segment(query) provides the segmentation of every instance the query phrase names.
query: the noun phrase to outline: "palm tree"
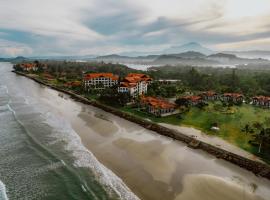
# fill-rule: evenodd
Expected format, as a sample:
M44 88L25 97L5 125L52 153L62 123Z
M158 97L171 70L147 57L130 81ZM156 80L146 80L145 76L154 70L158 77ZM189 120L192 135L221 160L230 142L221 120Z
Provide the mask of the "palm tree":
M261 150L265 143L269 140L270 140L270 128L262 128L259 133L259 135L258 133L255 139L256 140L259 142L259 146L258 153L261 153Z

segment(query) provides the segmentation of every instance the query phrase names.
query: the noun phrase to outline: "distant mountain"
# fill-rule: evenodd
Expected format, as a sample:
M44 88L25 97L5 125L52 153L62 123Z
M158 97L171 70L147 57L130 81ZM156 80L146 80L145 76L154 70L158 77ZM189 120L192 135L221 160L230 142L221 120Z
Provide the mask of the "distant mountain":
M169 48L164 50L163 53L166 54L174 54L186 52L192 51L195 52L199 52L203 54L209 55L215 52L213 52L213 51L207 48L202 46L201 44L195 42L191 42L186 44L178 46L173 46Z
M155 55L141 56L135 57L123 56L115 54L111 54L113 55L99 56L94 59L99 62L103 61L104 62L109 63L107 62L116 63L121 63L138 64L148 64L148 63L153 61L159 56Z
M208 56L208 58L218 58L231 59L235 59L239 58L235 55L231 54L220 53L216 53L218 54L213 54Z
M227 51L223 53L227 53L234 54L240 57L251 58L262 58L270 60L270 51L254 50L252 51Z
M108 55L100 56L96 57L96 59L127 59L132 58L132 57L117 55L119 54L112 54Z
M257 59L241 58L233 54L225 53L216 53L218 54L213 54L206 57L210 60L213 60L218 62L222 64L238 65L249 64L253 63L254 64L262 64L269 63L269 61L264 59Z
M90 60L96 57L96 55L85 55L81 56L39 56L29 57L30 59L37 60L57 60L61 61L65 60L76 61L80 60L85 61Z
M186 52L177 54L171 54L176 56L178 57L185 58L202 58L206 57L206 55L199 52L191 51Z
M213 60L207 59L205 58L207 57L202 54L198 54L185 53L181 54L174 54L162 55L155 59L153 63L155 64L162 65L168 64L173 65L184 65L201 66L207 66L216 65L220 63L218 62Z
M30 59L20 56L17 57L13 58L0 58L0 62L20 62L25 61Z

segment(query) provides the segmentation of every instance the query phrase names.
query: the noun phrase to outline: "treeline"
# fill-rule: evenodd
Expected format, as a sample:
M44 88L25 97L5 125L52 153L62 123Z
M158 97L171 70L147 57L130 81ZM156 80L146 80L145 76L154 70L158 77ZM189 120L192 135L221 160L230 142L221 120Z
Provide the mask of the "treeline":
M40 61L40 63L45 64L47 67L46 71L57 78L64 77L67 79L81 79L84 72L110 72L118 75L123 78L129 73L145 73L156 79L176 79L181 81L181 85L177 85L175 89L173 86L165 86L159 87L158 85L154 85L148 92L155 94L156 92L158 96L173 96L173 94L181 92L183 89L189 91L200 91L213 90L220 93L229 92L239 92L251 97L255 95L261 95L270 96L270 70L263 70L254 68L250 69L236 68L225 68L203 67L179 66L171 66L155 67L146 72L129 68L127 66L120 64L115 64L99 62L83 62L61 61Z
M82 62L62 61L43 61L41 62L47 65L47 72L56 77L59 77L64 76L68 79L78 79L82 78L82 74L88 72L102 72L113 73L119 75L123 77L129 73L134 72L136 72L136 70L131 69L125 66L126 65L116 64L108 64L101 62L100 63L94 62Z
M180 79L183 85L190 90L200 90L198 91L213 90L220 93L229 92L239 92L243 93L247 96L251 97L255 95L270 95L270 71L268 70L245 69L233 68L222 68L204 67L200 67L180 66L182 67L163 66L165 67L153 68L148 72L150 76L154 77L157 79Z

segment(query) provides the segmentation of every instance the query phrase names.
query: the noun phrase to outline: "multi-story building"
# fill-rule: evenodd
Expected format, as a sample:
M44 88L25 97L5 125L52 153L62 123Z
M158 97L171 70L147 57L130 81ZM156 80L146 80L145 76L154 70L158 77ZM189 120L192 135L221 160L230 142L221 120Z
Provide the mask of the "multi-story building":
M148 85L152 82L152 78L151 78L147 75L143 74L131 73L127 75L121 83L120 84L118 88L118 92L124 93L128 93L133 97L137 97L143 94L146 94Z
M111 87L118 84L118 76L115 75L111 73L88 73L84 75L83 80L83 84L86 90L95 89L104 89L110 87Z

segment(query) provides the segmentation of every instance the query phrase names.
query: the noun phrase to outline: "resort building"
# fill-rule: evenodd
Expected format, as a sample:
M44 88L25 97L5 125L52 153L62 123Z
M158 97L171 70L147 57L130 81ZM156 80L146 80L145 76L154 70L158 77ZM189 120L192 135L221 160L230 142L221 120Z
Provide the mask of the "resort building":
M161 116L161 117L170 115L179 113L176 109L176 105L167 101L153 97L146 97L142 96L140 100L140 105L141 109L145 109L148 113L150 113L156 116Z
M86 90L95 89L102 89L106 88L111 87L118 84L118 76L116 76L111 73L87 73L89 74L85 74L83 78L83 84Z
M269 108L270 108L270 97L262 96L255 96L257 97L253 97L252 100L252 104L258 106Z
M200 94L200 96L204 99L202 100L209 101L214 101L219 99L219 96L216 92L212 91L207 91Z
M221 96L221 100L228 102L228 101L232 101L234 103L242 103L244 99L244 95L243 95L239 93L225 93Z
M185 101L187 105L195 106L198 105L198 104L203 102L203 98L200 96L186 96L179 98L183 100L183 102Z
M22 71L29 71L27 72L32 71L37 71L38 69L37 65L33 63L22 63L21 65L20 63L20 67L24 70Z
M152 77L151 79L148 75L142 74L132 73L130 74L129 74L121 81L119 86L118 88L118 92L123 93L128 93L133 97L137 97L139 96L147 93L147 89L148 85L152 82Z

